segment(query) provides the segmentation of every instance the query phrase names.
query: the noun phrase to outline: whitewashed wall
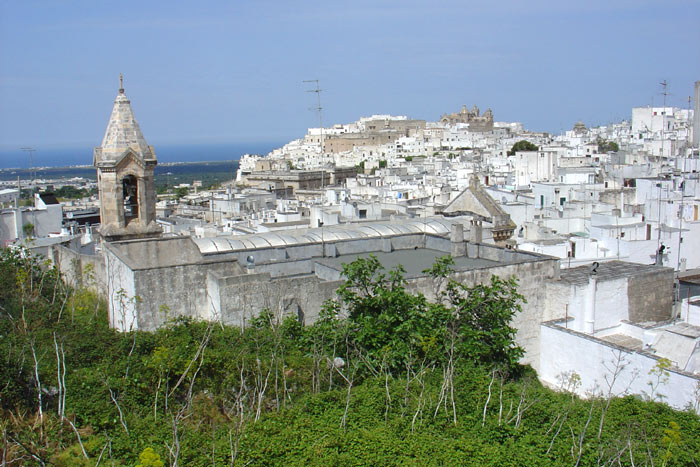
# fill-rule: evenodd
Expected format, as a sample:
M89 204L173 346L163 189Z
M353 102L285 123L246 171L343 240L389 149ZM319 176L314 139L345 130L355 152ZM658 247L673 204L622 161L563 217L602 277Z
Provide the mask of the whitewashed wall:
M539 377L543 382L556 387L560 384L559 376L575 372L581 377L581 384L576 392L581 396L588 396L592 393L607 394L606 376L610 381L618 354L622 357L621 361L627 365L619 373L612 390L613 395L630 394L644 396L651 396L649 382L657 380L655 376L648 374L658 362L657 358L648 354L630 352L606 342L569 330L564 329L550 322L541 325L541 344ZM699 412L697 397L699 377L678 371L668 370L668 382L661 384L653 398L664 402L676 409L684 409L689 405L694 405L695 410Z

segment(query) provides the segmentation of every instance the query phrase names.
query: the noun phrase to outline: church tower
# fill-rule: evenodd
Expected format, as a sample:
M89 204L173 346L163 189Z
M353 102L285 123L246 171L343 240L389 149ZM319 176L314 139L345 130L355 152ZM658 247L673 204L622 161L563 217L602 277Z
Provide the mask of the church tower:
M153 146L148 146L134 117L130 102L124 92L122 75L120 73L120 87L101 146L94 149L94 166L96 167L99 191L101 221L100 234L107 240L115 240L150 237L160 234L162 230L156 222L154 169L157 163Z

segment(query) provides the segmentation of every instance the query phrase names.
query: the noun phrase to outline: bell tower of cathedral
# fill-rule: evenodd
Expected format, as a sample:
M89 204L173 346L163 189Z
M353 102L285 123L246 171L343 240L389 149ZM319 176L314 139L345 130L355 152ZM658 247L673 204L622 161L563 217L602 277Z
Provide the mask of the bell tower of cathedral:
M148 146L134 117L130 102L124 92L122 75L120 73L120 86L101 146L94 149L94 166L96 167L99 191L101 223L100 234L107 240L153 237L163 232L156 222L154 169L157 163L153 146Z

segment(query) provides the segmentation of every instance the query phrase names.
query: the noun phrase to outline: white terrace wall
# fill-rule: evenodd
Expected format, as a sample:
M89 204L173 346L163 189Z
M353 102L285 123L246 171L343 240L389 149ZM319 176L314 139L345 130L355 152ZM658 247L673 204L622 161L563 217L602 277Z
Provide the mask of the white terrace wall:
M588 335L564 328L554 321L541 324L541 346L548 351L540 353L540 361L538 375L543 382L556 387L560 384L560 377L574 371L581 377L581 384L576 392L581 396L608 394L606 379L610 382L619 354L626 365L619 373L611 392L615 395L631 394L650 397L664 402L677 409L684 409L691 405L696 411L700 410L698 396L700 377L678 370L668 370L668 381L661 384L652 396L649 382L656 382L656 376L648 374L658 364L658 357L646 352L634 352Z

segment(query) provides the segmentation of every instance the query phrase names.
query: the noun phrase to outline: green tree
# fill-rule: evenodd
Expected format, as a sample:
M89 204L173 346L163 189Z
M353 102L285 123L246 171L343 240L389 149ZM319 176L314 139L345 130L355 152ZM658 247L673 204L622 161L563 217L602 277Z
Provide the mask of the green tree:
M524 350L514 342L517 331L510 324L516 313L521 311L521 305L526 300L517 291L517 282L516 278L504 279L492 275L490 284L478 284L470 287L449 277L453 274L454 261L449 255L436 259L432 267L422 271L432 276L436 284L435 294L440 303L445 303L450 307L449 314L451 321L448 325L457 338L456 347L459 355L473 361L490 365L499 365L512 369L516 367L520 358L524 355Z
M367 354L370 361L376 364L384 362L394 369L416 359L439 363L445 356L446 348L454 344L459 357L480 363L515 367L525 351L515 343L516 329L509 325L515 313L519 312L524 299L517 291L517 280L503 279L493 276L490 283L469 287L448 277L452 274L453 260L448 256L438 259L432 267L423 272L433 275L436 285L437 303L429 303L422 294L413 294L407 291L404 271L400 266L387 273L374 255L343 265L343 271L346 281L338 290L342 304L348 311L348 319L353 342Z
M616 142L612 141L608 141L600 138L598 138L598 153L619 152L619 146Z
M177 198L180 199L188 195L189 193L189 189L186 187L179 187L175 189L175 193Z
M504 279L492 275L490 283L468 287L452 279L447 286L447 292L458 327L459 342L457 346L460 354L478 362L494 365L504 365L512 369L516 367L525 350L514 342L517 331L510 324L516 313L521 311L521 305L525 298L517 292L517 282L516 278Z
M538 146L526 140L520 140L513 145L510 151L506 153L510 156L515 155L516 152L521 151L535 151L539 150Z
M367 258L359 258L353 262L342 267L346 282L337 290L342 302L348 311L348 325L351 331L352 343L361 350L372 364L378 366L382 363L393 368L402 367L407 360L422 357L425 342L435 341L440 331L439 322L435 323L433 312L424 296L410 294L405 287L404 270L400 266L387 273L375 256L371 255Z

